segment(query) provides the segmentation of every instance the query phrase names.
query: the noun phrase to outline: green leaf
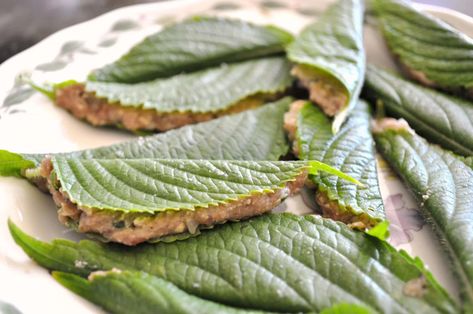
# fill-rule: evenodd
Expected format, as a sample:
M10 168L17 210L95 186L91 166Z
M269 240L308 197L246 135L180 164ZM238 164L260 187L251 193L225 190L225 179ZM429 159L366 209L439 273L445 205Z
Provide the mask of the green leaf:
M404 119L421 135L433 142L462 155L469 156L473 155L473 103L426 88L417 85L404 80L397 76L370 65L367 72L364 95L374 103L381 102L387 115Z
M181 23L170 26L159 32L146 38L134 47L125 55L115 62L97 70L90 75L89 79L99 81L129 83L136 83L160 78L169 77L184 72L199 70L225 63L237 62L265 56L283 53L285 45L292 41L292 35L276 27L259 26L238 20L215 18L192 18Z
M283 127L283 116L293 98L287 97L279 101L259 108L201 123L187 126L174 130L146 137L142 137L126 142L99 148L68 153L59 154L64 157L109 159L118 158L148 158L171 159L260 160L277 160L288 152L288 148ZM22 154L24 158L31 160L37 164L44 158L46 154Z
M149 213L154 213L172 210L195 210L224 204L257 194L270 193L283 188L287 182L293 181L309 167L307 162L302 161L248 161L214 160L158 159L81 159L56 156L52 158L53 168L61 187L62 193L66 193L71 201L83 208L103 209L110 211Z
M380 21L384 35L389 46L393 52L414 78L429 86L436 86L450 90L468 92L471 98L473 94L473 40L444 22L416 9L406 2L401 0L374 0L374 8Z
M344 224L314 216L297 216L289 214L271 214L240 223L229 223L206 232L195 238L172 243L149 244L131 248L85 240L77 243L66 240L56 240L51 243L42 242L27 235L10 222L9 227L15 240L29 256L46 268L85 275L97 270L117 269L146 272L171 282L188 293L227 305L263 310L286 312L317 312L341 303L357 304L377 313L457 313L457 308L442 288L434 281L426 270L419 267L403 254L398 252L387 243L362 233L353 231ZM419 281L423 284L421 289L411 289Z
M334 110L337 115L334 125L334 129L338 130L347 116L348 112L355 106L363 83L365 68L365 54L363 44L363 5L361 0L340 0L334 4L314 23L305 28L292 44L286 49L290 60L302 66L314 75L314 79L326 81L331 87L344 95L345 100L341 107ZM311 95L311 99L321 105L320 101L315 90ZM329 114L329 110L322 106L325 112Z
M370 309L364 306L362 306L354 304L340 303L342 304L337 304L329 308L327 308L320 312L320 314L370 314L374 312L370 310Z
M260 312L234 308L223 305L191 295L180 289L173 284L160 278L148 274L143 272L131 272L111 271L93 273L88 280L76 275L58 272L53 272L54 278L64 286L77 294L102 307L106 310L112 313L137 313L144 314L148 313L173 314L177 313L181 314L206 313L210 314L215 313L262 313Z
M372 228L366 231L367 234L377 238L381 240L386 240L389 236L390 235L389 230L389 222L386 220L384 220Z
M473 240L473 212L472 208L473 200L473 170L449 152L443 150L438 146L427 143L424 139L404 128L396 129L387 127L378 130L375 138L380 151L393 168L403 179L415 196L426 218L432 225L445 249L450 255L453 267L457 274L461 284L462 296L465 302L473 305L473 250L471 244Z
M316 198L328 216L332 216L330 209L323 206L327 199L336 202L336 214L345 218L341 219L349 223L356 221L364 221L367 227L371 227L385 220L384 208L378 182L373 138L370 129L371 117L369 107L365 102L359 101L348 119L337 134L332 133L330 120L320 109L309 102L305 103L299 111L297 119L296 140L295 144L299 153L299 158L307 160L318 160L335 168L358 180L362 185L353 185L323 173L311 176L312 181L316 184L319 193L325 195L324 200Z
M35 163L29 160L18 154L14 153L4 150L0 150L0 176L21 176L24 170L35 166Z
M109 103L119 102L121 106L148 109L154 109L160 112L191 112L195 113L214 112L227 109L247 97L259 94L274 94L286 90L292 83L289 71L290 65L283 57L272 57L221 66L188 74L182 74L166 79L159 79L149 82L134 84L113 83L88 81L86 85L86 90L95 93L98 97L107 99Z

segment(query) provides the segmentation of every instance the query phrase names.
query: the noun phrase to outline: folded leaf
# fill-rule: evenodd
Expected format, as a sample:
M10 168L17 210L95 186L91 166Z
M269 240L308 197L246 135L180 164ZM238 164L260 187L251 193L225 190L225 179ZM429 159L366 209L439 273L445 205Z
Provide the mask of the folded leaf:
M234 308L226 306L191 295L183 291L171 283L160 278L141 272L116 271L92 273L88 280L76 275L58 272L52 273L56 280L64 286L83 297L101 306L106 310L112 313L137 313L144 314L148 313L173 314L177 313L181 314L206 313L210 314L229 313L262 313L260 312Z
M473 238L473 170L457 158L453 154L427 142L404 127L398 127L394 125L378 128L375 137L377 145L380 151L397 173L402 177L417 199L422 210L428 221L432 224L444 247L449 254L454 268L460 281L463 299L471 306L473 302L473 249L471 245Z
M90 77L92 80L112 82L133 83L141 82L174 75L179 73L197 70L230 62L241 61L284 52L284 46L292 40L292 35L278 28L271 26L260 26L237 20L205 17L207 18L195 18L167 27L163 30L146 38L118 60L92 73Z
M368 67L364 91L364 95L374 103L381 102L387 114L394 117L405 119L417 132L431 141L462 155L469 156L473 155L473 103L426 88L417 85L404 80L395 75L372 66Z
M197 113L215 112L227 109L247 97L259 94L274 94L286 90L292 83L289 71L290 64L282 57L272 57L231 64L187 74L182 74L166 79L159 79L149 82L130 84L87 81L86 86L86 91L95 93L97 97L104 98L110 103L118 102L121 106L145 109L153 109L162 113L188 112Z
M323 210L326 216L349 223L357 222L362 229L373 226L386 219L377 176L374 142L370 129L371 117L369 107L365 102L359 101L348 119L337 134L333 135L331 128L331 120L319 109L307 101L298 112L295 145L301 159L312 160L319 160L343 172L360 181L362 186L350 184L342 181L335 177L328 176L324 173L310 176L318 190L316 199Z
M288 148L283 127L283 117L292 98L287 97L277 102L252 110L193 125L186 126L178 129L117 144L93 149L54 155L87 159L92 158L100 158L104 159L123 158L191 159L240 160L277 160L288 152ZM20 169L10 161L16 161L16 155L5 151L3 161L0 157L0 175L21 175L21 169L31 167L29 161L39 164L46 154L20 154L24 157Z
M227 224L204 233L198 237L179 242L142 245L135 248L126 248L86 240L76 243L65 240L56 240L51 243L42 242L27 235L10 222L10 230L15 240L29 256L46 268L85 275L97 270L108 270L115 268L123 270L144 271L169 281L188 293L228 305L281 312L316 312L341 303L358 304L374 312L410 313L455 313L457 309L449 297L420 262L398 252L387 243L362 233L353 231L343 224L313 216L297 216L289 214L272 214L240 223Z
M256 194L270 193L283 188L287 182L293 181L310 167L306 161L248 161L214 160L158 159L81 159L56 156L52 158L53 171L61 188L61 192L66 194L72 202L84 208L103 209L112 211L148 213L154 213L172 210L195 210L232 202Z
M363 44L363 5L361 0L340 0L334 4L314 23L305 28L295 41L289 45L287 51L289 59L298 65L294 72L310 90L311 100L320 105L326 114L332 115L338 114L333 126L338 130L349 112L356 104L363 83L365 68L365 54ZM327 104L329 98L333 100Z
M380 21L384 35L389 46L393 52L400 60L412 77L426 85L444 88L450 90L466 92L473 98L473 39L461 33L446 23L430 15L416 9L410 4L402 0L374 0L374 8Z

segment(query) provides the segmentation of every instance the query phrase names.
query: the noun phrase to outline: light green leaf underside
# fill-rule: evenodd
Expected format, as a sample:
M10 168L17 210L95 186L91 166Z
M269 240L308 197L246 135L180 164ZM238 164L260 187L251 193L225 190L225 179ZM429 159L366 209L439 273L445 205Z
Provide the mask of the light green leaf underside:
M471 244L473 240L473 170L466 165L449 152L443 150L438 146L430 144L420 137L405 131L397 131L388 130L375 136L379 150L398 174L402 177L417 199L427 219L433 226L445 248L452 258L453 266L459 277L464 300L473 305L473 250Z
M166 28L161 31L146 38L118 60L111 64L97 70L91 74L90 79L100 81L130 83L137 83L170 76L184 72L188 72L202 69L224 63L241 61L285 52L284 48L292 39L292 35L278 28L270 26L259 26L238 20L211 18L199 18L185 21Z
M343 224L313 216L297 216L289 214L271 214L239 223L229 223L202 234L198 237L172 243L148 244L133 248L127 248L86 240L76 243L65 240L56 240L51 243L45 243L28 236L11 223L10 228L15 241L37 262L50 269L86 275L93 271L115 269L144 271L169 281L188 293L231 306L282 312L317 312L340 303L358 304L378 313L454 313L456 310L451 300L426 271L420 268L402 253L398 252L387 243L362 233L353 231ZM406 283L421 277L424 272L426 277L425 294L419 298L406 296L404 290ZM76 267L78 260L83 267Z
M408 3L401 0L374 0L374 7L381 23L382 29L389 46L400 59L402 63L413 69L423 73L430 80L442 87L449 88L468 88L473 87L473 40L442 21L415 9Z
M143 158L176 159L254 160L277 160L288 152L288 146L283 128L283 117L293 99L287 97L277 102L265 105L259 108L201 123L187 126L174 130L146 137L142 137L126 142L89 150L60 154L65 157L110 159L117 158ZM44 158L44 154L29 155L23 154L25 158L33 161L37 164Z
M153 109L159 112L187 112L198 113L215 112L227 109L247 97L259 94L274 94L285 91L293 83L289 72L290 68L289 62L284 57L272 57L231 64L187 74L182 74L166 79L159 79L149 82L134 84L113 83L88 81L86 85L86 90L95 93L99 98L104 98L110 103L118 103L122 106L129 107L137 107L145 109Z
M338 133L334 135L331 128L331 120L317 107L308 101L299 113L297 124L297 144L299 148L299 155L301 159L321 161L347 174L361 182L362 186L353 185L323 173L310 176L320 191L326 193L329 199L337 201L341 211L345 210L357 215L364 213L373 220L379 222L385 220L385 214L377 176L374 143L371 133L370 126L371 117L369 107L365 102L359 101L349 118L342 127Z
M65 287L94 303L99 305L111 313L124 314L134 313L147 314L153 314L157 313L164 314L183 314L206 313L211 314L230 313L263 313L229 307L188 294L171 283L155 276L142 272L112 272L101 274L95 274L92 278L88 280L76 275L57 272L53 273L54 278Z
M293 62L313 67L317 71L321 72L334 78L340 82L346 89L348 97L347 107L352 107L355 105L363 83L365 68L365 54L363 44L363 16L364 8L361 0L340 0L326 10L326 12L314 23L305 28L301 33L288 47L287 51L289 59Z
M193 210L226 203L255 194L269 193L281 189L288 182L293 181L309 167L308 163L303 161L247 161L213 160L159 159L88 159L66 158L57 156L52 158L53 167L61 186L61 190L67 194L73 203L84 207L127 212L139 212L154 213L169 210Z
M21 176L22 171L35 165L33 161L24 159L22 155L21 155L4 150L0 150L0 176Z
M421 135L433 142L464 156L473 156L473 103L414 84L404 80L395 75L369 65L363 94L374 103L381 101L387 114L394 117L404 119Z

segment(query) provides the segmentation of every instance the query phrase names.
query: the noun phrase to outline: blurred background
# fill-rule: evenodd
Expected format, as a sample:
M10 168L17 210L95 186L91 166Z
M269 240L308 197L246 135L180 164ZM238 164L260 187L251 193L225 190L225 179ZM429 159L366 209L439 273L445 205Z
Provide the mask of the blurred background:
M0 63L7 59L11 56L27 48L56 31L68 26L90 19L113 9L131 4L155 2L157 0L0 0ZM418 2L437 5L451 8L466 14L473 16L473 0L415 0Z

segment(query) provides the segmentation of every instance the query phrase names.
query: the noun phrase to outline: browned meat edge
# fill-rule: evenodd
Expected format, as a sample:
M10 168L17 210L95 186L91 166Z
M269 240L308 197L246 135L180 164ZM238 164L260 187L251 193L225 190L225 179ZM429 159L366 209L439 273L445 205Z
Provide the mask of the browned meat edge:
M207 121L225 115L235 113L257 107L268 101L276 99L278 95L267 95L261 94L248 97L236 104L225 110L209 113L174 112L168 113L159 112L152 109L146 109L126 107L122 106L118 103L108 103L106 99L100 98L93 93L85 91L85 86L82 84L75 84L56 90L56 104L72 113L77 118L83 119L96 126L118 125L132 131L143 130L164 131L190 124Z
M338 201L329 199L326 192L317 189L315 197L316 202L322 210L322 216L346 223L352 228L364 230L364 229L373 227L376 223L367 215L363 213L358 215L353 214L349 209L345 209L341 207ZM284 128L288 134L288 138L294 143L292 145L294 154L297 156L299 153L299 146L297 138L297 121L300 110L302 109L306 101L300 101L300 100L292 103L289 110L285 115L284 120Z
M253 195L230 203L204 208L199 208L195 210L167 211L155 214L141 213L128 213L112 212L104 210L85 208L71 202L66 193L62 192L57 182L52 182L51 175L53 167L49 158L42 161L40 172L42 177L47 179L47 185L58 208L58 218L65 225L73 224L77 226L79 232L95 233L101 235L110 241L117 242L127 245L135 245L145 241L156 239L165 236L187 232L194 234L199 226L208 227L228 221L239 220L266 213L282 202L287 196L297 192L304 184L307 178L307 171L302 172L294 181L286 183L285 187L271 193Z
M306 66L300 65L295 65L292 70L291 73L299 79L303 86L307 88L309 92L309 98L321 108L325 114L331 117L335 116L346 104L348 100L348 96L347 96L343 86L338 82L326 76L317 74L315 71Z

